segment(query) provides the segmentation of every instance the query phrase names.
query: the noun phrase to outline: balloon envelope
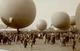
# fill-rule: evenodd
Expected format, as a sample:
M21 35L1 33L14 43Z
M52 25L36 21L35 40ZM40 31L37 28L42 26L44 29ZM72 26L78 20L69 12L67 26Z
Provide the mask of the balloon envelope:
M33 1L34 0L0 0L0 15L2 20L6 25L11 27L14 28L23 28L30 25L34 20L36 15L36 10L35 5Z
M70 19L68 14L64 12L59 12L55 13L52 17L52 21L51 19L52 22L52 25L56 27L57 28L62 29L60 30L65 30L69 28L70 23Z
M45 20L41 20L36 24L38 25L36 25L38 30L42 31L46 29L47 28L47 24Z
M78 30L80 30L80 4L79 4L76 11L76 25Z

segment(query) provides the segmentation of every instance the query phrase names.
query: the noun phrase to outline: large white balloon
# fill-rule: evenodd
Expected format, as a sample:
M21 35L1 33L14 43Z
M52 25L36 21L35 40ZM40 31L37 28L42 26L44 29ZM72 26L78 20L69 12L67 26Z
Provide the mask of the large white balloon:
M36 15L36 10L35 5L33 1L34 0L0 0L0 16L2 20L6 25L11 27L14 28L23 28L30 25L34 20Z
M71 25L75 25L76 24L75 20L76 16L71 16L70 19L70 23Z
M40 20L38 21L36 26L38 30L42 31L46 29L47 28L47 24L45 20Z
M78 30L80 30L80 4L79 4L76 11L76 25Z
M52 21L51 19L52 22L52 25L56 27L57 28L62 29L60 30L65 30L69 28L70 24L70 19L68 14L64 12L59 12L55 13L52 17Z

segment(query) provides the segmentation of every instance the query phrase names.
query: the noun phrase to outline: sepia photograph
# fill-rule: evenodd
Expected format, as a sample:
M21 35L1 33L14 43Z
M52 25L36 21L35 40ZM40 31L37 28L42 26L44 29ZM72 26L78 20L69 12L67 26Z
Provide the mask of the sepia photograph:
M0 0L0 51L80 51L80 0Z

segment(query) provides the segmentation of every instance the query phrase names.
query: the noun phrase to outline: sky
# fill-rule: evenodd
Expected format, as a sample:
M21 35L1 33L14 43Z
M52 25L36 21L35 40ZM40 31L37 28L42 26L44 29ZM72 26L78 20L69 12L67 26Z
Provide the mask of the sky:
M38 21L41 19L43 19L47 21L48 27L50 27L51 23L51 19L52 15L56 12L61 12L59 11L63 12L67 12L66 13L70 15L68 16L74 16L76 11L76 9L78 5L80 2L80 0L33 0L35 4L36 8L36 17L34 21L31 25L27 27L29 29L36 29L37 20ZM5 25L1 22L3 21L0 21L1 23L0 24L3 25ZM25 28L25 29L26 29L26 28Z

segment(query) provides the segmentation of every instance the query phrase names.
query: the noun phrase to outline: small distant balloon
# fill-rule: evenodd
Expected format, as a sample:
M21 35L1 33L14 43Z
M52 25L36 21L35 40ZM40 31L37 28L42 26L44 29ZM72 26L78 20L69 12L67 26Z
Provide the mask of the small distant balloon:
M68 14L64 12L57 12L52 16L52 20L50 21L52 21L52 25L57 28L63 30L65 30L69 28L70 24L70 19Z
M45 30L47 27L47 22L44 20L39 20L36 25L37 29L41 31Z
M16 28L23 28L29 26L31 23L32 25L33 20L34 21L36 14L36 8L34 3L33 0L0 0L0 16L2 20L4 23L5 24L9 27Z

